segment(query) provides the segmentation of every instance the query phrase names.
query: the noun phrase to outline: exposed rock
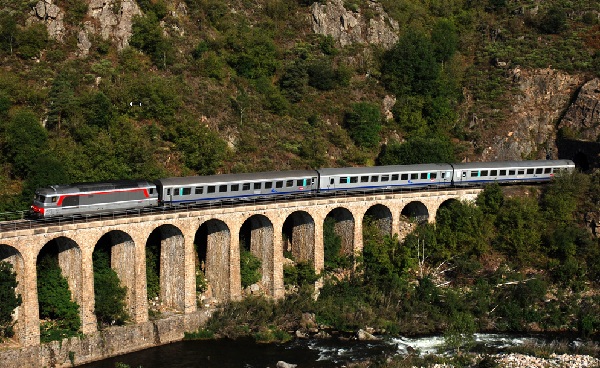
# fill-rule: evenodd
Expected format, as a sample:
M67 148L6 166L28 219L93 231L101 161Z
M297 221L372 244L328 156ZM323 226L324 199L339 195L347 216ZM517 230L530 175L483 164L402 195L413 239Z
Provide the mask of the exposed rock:
M295 333L295 337L299 339L306 339L310 336L308 334L299 330L296 330Z
M370 333L362 329L359 329L356 334L357 339L361 341L372 341L379 340L379 339Z
M282 361L278 361L276 367L279 368L294 368L298 366L295 364L285 363L287 362Z
M569 108L565 114L559 125L559 129L563 129L576 138L581 140L596 141L600 138L600 79L596 78L584 84L581 88L574 103Z
M383 107L385 119L389 121L389 120L393 120L394 118L392 111L394 105L395 105L396 101L396 97L394 96L386 95L383 100Z
M91 0L89 6L88 15L97 22L89 23L94 33L99 33L104 40L110 39L114 41L119 50L128 46L131 35L133 18L137 15L143 15L137 4L134 0Z
M556 132L556 124L567 107L574 93L583 82L583 75L570 75L549 68L533 70L519 70L510 76L520 91L513 102L510 112L502 124L502 135L484 136L493 130L483 130L483 141L486 145L481 158L486 161L499 160L520 160L524 158L545 158L547 153L552 158L557 158L557 150L555 146ZM474 117L472 122L473 126L481 123Z
M311 6L312 22L312 28L315 33L331 36L342 46L354 43L365 43L382 45L385 48L391 48L398 40L398 32L399 28L398 23L387 15L379 3L372 1L366 2L370 12L368 16L360 12L355 12L345 9L343 0L332 0L323 4L316 2Z
M62 41L65 33L64 18L64 13L57 5L53 4L53 0L40 0L32 10L28 22L32 22L41 21L46 25L49 37L58 41Z
M317 327L316 318L314 313L308 313L306 312L302 314L302 315L300 323L299 323L302 328L310 330L311 329L315 329L313 328Z

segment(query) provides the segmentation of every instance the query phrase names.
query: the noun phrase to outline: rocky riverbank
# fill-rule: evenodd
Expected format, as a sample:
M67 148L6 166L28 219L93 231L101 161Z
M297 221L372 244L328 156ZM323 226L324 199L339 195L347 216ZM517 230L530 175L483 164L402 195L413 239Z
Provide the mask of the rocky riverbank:
M544 358L512 353L513 354L501 354L490 356L496 363L498 367L505 368L577 368L600 367L600 359L586 355L551 354L546 358ZM434 364L428 368L454 368L455 366L451 364ZM480 364L484 357L475 357L476 364ZM421 366L412 366L416 368Z

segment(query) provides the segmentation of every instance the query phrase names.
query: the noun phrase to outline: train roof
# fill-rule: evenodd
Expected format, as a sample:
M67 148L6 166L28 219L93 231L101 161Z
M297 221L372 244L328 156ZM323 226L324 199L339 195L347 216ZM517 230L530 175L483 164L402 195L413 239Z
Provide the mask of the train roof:
M220 183L253 181L276 180L281 180L301 178L317 176L317 172L314 170L292 170L290 171L279 171L265 172L249 173L227 174L207 176L179 177L174 177L155 180L157 183L164 186L180 186L200 184L216 184Z
M453 168L448 164L420 164L416 165L389 165L385 166L363 167L330 168L319 169L320 174L324 176L335 175L348 175L383 174L399 172L424 171L451 170Z
M76 183L68 185L55 185L48 187L40 188L36 190L36 193L42 195L46 195L67 194L83 192L90 192L114 190L121 190L150 187L152 184L145 180L120 180L116 181L99 182L85 183Z
M484 162L479 162L459 163L453 164L453 167L458 170L463 169L483 169L512 168L510 167L519 168L550 167L563 166L574 166L573 161L569 160L536 160L532 161L506 161Z

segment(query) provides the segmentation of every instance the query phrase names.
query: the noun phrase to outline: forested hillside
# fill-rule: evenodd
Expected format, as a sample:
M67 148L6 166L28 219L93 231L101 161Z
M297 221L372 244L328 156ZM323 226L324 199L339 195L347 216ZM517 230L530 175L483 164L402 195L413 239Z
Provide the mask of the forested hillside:
M365 0L338 1L357 24L344 24L344 33L379 19L394 34L395 43L344 42L336 35L314 33L314 2L302 0L231 1L209 0L45 0L0 0L0 212L26 209L34 189L42 185L127 178L139 178L303 168L481 159L487 136L505 135L512 105L520 98L517 72L547 68L585 82L600 75L600 3L581 0L524 1L502 0L382 0L377 3ZM537 142L524 158L545 157L544 147ZM123 20L125 13L132 15L130 25ZM105 27L105 17L117 20Z

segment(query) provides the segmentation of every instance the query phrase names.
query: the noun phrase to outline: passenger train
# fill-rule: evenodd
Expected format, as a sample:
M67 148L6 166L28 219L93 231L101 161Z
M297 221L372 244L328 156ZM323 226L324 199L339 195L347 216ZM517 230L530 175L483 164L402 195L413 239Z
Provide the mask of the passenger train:
M364 192L390 190L436 188L482 185L489 183L509 184L514 183L534 183L550 181L557 173L574 170L575 166L571 160L540 160L536 161L519 161L435 164L401 165L370 167L328 168L323 169L215 175L211 176L178 177L159 179L152 183L145 180L55 185L37 190L30 212L32 217L45 218L60 216L85 215L158 207L169 207L185 205L275 198L285 196L292 197L330 195L347 192Z

